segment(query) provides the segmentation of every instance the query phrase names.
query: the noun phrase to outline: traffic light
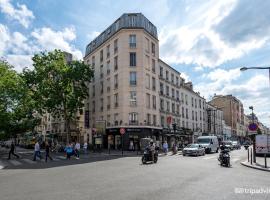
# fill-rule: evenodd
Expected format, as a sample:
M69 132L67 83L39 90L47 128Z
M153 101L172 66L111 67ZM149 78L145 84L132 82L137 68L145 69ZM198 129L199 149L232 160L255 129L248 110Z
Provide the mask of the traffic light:
M174 132L176 131L176 123L174 123L172 124Z

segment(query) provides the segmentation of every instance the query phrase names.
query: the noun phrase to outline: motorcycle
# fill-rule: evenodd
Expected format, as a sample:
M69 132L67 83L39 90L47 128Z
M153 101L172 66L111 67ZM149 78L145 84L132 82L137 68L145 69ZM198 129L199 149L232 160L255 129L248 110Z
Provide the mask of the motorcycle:
M229 150L223 150L220 154L218 159L220 163L221 166L225 166L228 167L232 166L230 164L230 157Z
M146 148L143 154L142 159L141 159L143 164L147 164L145 163L150 162L157 163L158 159L158 152L159 151L155 150L154 155L154 159L152 158L152 154L150 150L147 148Z

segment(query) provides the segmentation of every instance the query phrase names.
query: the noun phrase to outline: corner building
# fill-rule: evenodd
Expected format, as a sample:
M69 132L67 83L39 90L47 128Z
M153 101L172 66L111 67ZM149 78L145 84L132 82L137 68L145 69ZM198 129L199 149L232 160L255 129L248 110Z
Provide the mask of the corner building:
M167 73L175 88L170 87L167 98L161 98L165 93L161 95L161 83L164 82L163 90L167 90L164 78L160 76L162 66L167 65L163 61L159 60L159 43L157 33L157 28L146 18L140 13L124 14L111 25L96 38L87 45L84 61L94 69L94 78L89 85L89 97L85 102L85 126L90 143L96 144L100 144L106 149L109 143L112 149L120 149L122 144L120 132L120 128L125 128L124 141L123 139L124 148L128 149L131 141L133 141L134 147L139 148L139 139L145 137L151 137L155 140L161 141L168 138L165 135L164 127L171 128L171 123L166 124L168 115L177 123L177 127L181 127L181 109L180 92L175 89L185 82L180 77L180 73L170 68L174 73L170 73L166 69L163 73ZM167 108L166 112L163 111L165 100ZM163 103L161 99L164 99Z

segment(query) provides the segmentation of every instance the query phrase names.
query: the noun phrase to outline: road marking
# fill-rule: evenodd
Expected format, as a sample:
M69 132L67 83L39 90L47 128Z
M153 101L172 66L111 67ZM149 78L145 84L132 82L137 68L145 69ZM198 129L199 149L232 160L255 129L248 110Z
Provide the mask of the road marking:
M53 157L53 161L60 161L62 159L54 158Z
M22 163L18 161L14 160L9 160L9 162L15 166L21 165Z
M29 164L35 164L35 162L29 159L22 159L23 161Z
M3 161L0 160L0 169L2 169L6 167L7 165L7 163Z
M58 156L56 157L62 160L67 158L64 156Z
M217 156L208 156L210 157L205 157L201 159L207 160L217 158Z

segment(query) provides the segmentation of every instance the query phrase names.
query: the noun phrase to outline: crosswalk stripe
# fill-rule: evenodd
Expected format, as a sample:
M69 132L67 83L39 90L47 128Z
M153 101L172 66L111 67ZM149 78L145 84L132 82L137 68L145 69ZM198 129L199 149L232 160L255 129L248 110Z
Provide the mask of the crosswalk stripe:
M9 162L15 166L21 165L22 163L18 161L14 160L9 160Z
M0 169L3 169L6 165L7 167L7 163L3 161L0 160Z
M57 158L62 159L66 159L66 157L64 156L57 156Z
M205 157L201 159L207 160L217 158L217 156L208 156L210 157Z
M29 159L22 159L23 161L29 164L34 164L35 162Z

